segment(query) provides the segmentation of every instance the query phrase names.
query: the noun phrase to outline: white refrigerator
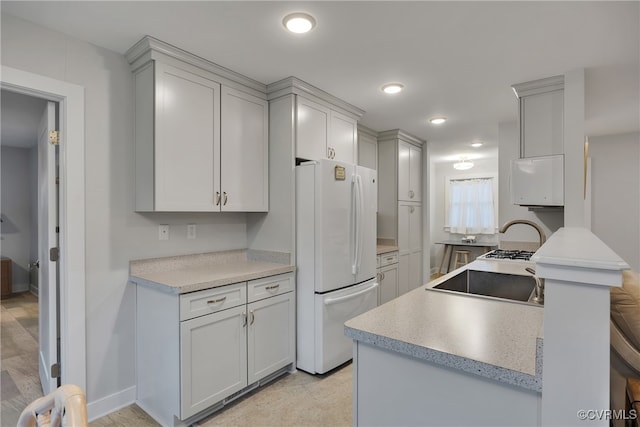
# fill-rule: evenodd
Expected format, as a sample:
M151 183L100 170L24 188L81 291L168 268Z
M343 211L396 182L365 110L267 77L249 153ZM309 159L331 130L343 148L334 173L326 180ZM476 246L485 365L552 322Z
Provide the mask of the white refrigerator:
M310 373L324 373L352 359L352 342L344 334L344 322L377 306L376 249L377 171L350 164L323 159L304 163L296 167L296 242L297 288L297 368Z

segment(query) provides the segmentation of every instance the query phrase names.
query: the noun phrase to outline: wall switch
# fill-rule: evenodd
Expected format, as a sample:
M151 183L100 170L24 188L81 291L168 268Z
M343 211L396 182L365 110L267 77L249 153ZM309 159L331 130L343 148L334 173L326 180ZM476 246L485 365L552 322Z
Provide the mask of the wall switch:
M161 224L160 226L159 224L159 240L169 240L169 225L165 224Z
M188 224L187 227L187 239L195 239L196 237L196 224Z

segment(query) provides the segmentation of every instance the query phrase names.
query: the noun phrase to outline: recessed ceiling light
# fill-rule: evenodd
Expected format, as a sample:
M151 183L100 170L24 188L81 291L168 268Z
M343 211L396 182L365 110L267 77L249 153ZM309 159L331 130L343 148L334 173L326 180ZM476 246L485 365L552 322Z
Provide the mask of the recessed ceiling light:
M477 148L481 147L483 144L482 142L476 141L471 144L472 147Z
M404 87L404 85L400 83L388 83L382 86L382 91L383 91L388 94L394 94L398 93L402 91Z
M445 117L434 117L430 119L429 118L429 122L433 124L438 125L443 123L448 119Z
M294 33L299 33L297 34L305 33L309 31L315 27L316 23L315 19L311 15L304 13L293 13L286 16L283 20L283 24L285 28Z

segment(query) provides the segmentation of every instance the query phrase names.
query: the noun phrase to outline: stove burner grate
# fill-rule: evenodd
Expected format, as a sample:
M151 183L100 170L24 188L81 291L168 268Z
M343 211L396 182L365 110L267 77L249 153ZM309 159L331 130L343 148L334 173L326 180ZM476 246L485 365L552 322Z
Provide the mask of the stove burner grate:
M481 257L488 259L496 259L519 260L523 260L528 261L534 253L530 251L516 250L507 250L497 249L489 252Z

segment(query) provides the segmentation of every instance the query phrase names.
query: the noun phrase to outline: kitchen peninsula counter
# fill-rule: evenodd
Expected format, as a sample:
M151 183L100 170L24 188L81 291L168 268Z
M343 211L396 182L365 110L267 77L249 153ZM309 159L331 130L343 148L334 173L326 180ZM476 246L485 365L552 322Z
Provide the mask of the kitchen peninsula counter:
M529 304L479 296L429 289L467 269L517 274L525 267L524 263L508 263L478 260L355 318L345 323L345 334L354 340L354 379L355 383L354 418L359 425L380 425L395 418L398 423L410 425L427 421L437 424L466 423L464 418L446 418L446 411L460 405L468 405L469 399L479 406L496 404L500 401L522 420L536 420L542 384L543 307ZM420 396L404 399L400 408L387 415L388 407L383 401L393 398L394 393L412 394L406 390L415 390ZM490 418L485 422L498 426L502 419Z
M243 249L181 256L136 260L130 261L130 280L137 284L151 287L174 294L182 294L261 278L295 271L295 266L290 264L290 254L278 252Z

